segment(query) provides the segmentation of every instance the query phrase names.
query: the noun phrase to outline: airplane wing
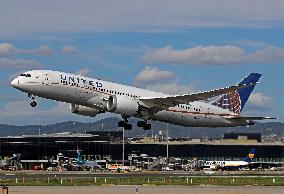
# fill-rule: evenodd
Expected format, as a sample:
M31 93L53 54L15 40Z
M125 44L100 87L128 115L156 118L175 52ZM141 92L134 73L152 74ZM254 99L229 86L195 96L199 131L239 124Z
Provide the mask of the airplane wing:
M188 104L186 103L202 100L206 100L213 97L219 96L225 93L227 93L243 88L247 87L251 85L255 85L257 83L250 83L252 84L247 84L237 85L229 87L214 90L196 93L180 95L170 96L161 97L157 98L140 98L141 101L154 112L155 112L166 109L170 107L173 107L179 104Z

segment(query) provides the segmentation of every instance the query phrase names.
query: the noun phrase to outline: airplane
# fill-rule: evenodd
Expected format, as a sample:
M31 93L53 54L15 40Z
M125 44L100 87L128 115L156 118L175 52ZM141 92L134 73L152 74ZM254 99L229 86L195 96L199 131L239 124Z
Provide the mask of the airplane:
M216 170L220 169L225 170L237 170L246 167L250 167L248 166L252 163L253 157L254 159L256 149L254 148L252 148L249 153L243 160L239 161L206 161L204 165L203 169Z
M85 160L82 159L79 148L77 146L77 154L76 165L80 167L94 169L96 168L99 169L103 168L95 161Z
M151 129L151 125L147 120L154 120L189 127L226 127L254 125L256 120L271 119L277 119L269 117L246 117L240 115L250 95L261 76L259 73L252 73L238 84L228 87L208 91L179 95L171 95L159 92L129 86L73 74L49 70L32 70L21 74L12 81L11 85L17 89L28 94L32 100L30 104L33 107L37 106L36 97L40 97L63 102L70 103L71 112L80 115L94 117L98 114L108 112L116 113L121 115L123 120L118 122L118 127L122 127L126 130L132 130L132 125L127 121L131 117L142 119L137 122L137 126L147 130ZM210 102L207 100L219 96L219 98Z

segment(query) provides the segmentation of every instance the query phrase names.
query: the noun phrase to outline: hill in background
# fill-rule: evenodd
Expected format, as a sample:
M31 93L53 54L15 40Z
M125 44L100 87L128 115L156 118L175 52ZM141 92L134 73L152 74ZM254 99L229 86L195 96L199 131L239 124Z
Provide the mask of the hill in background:
M118 118L114 118L106 118L95 122L89 123L85 123L70 121L55 124L45 125L34 125L18 126L12 125L0 124L0 136L7 136L30 135L40 134L38 133L44 134L66 132L75 132L98 131L115 131L122 130L117 127ZM263 135L269 135L273 134L278 135L283 135L284 123L276 122L270 122L266 123L256 123L255 125L247 127L243 126L239 127L213 128L201 128L185 127L173 125L169 124L169 137L181 137L200 138L204 137L211 138L221 138L224 133L232 132L249 133L260 133ZM167 123L157 122L151 122L152 126L152 130L146 131L140 128L136 127L137 119L130 119L129 122L133 124L133 129L130 131L126 131L126 136L139 137L147 135L154 135L159 133L159 131L166 131Z

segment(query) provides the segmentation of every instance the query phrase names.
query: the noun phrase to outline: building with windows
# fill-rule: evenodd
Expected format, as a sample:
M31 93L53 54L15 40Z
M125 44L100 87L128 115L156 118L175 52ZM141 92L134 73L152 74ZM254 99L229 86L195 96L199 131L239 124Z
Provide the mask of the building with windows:
M231 142L248 143L260 143L261 141L261 134L257 133L225 133L223 137L223 142Z
M25 165L23 169L31 169L31 164L47 164L57 160L58 153L61 153L65 156L71 158L77 158L76 151L78 146L83 159L93 160L122 161L122 132L117 131L113 132L112 131L98 132L93 131L82 134L72 133L65 133L42 135L28 135L18 136L0 137L0 154L1 158L10 157L16 154L20 154L20 158ZM203 142L182 140L183 141L172 141L168 143L168 149L169 157L174 157L192 160L239 160L244 158L252 147L256 148L255 161L264 162L271 162L284 163L284 145L280 143L261 143L257 141L249 143L214 141ZM125 147L125 159L132 154L146 154L152 157L167 157L167 142L149 142L126 140Z
M251 148L256 148L255 161L262 162L280 162L284 163L284 145L282 144L265 143L245 144L236 143L208 142L170 142L168 146L169 157L174 157L187 159L191 160L195 159L200 160L241 160L246 157ZM161 156L166 157L167 155L167 147L166 143L162 142L158 142L156 143L147 144L135 143L130 143L125 145L125 153L128 155L132 153L141 154L145 154L157 157ZM121 159L122 148L121 144L110 144L110 154L113 159Z
M62 153L66 156L76 158L76 154L77 146L82 152L82 156L87 159L95 159L110 158L110 141L111 137L104 134L99 135L95 134L83 134L63 133L59 133L61 134L37 135L11 136L5 137L0 137L0 156L10 156L17 153L21 154L21 160L45 160L56 159L58 153Z

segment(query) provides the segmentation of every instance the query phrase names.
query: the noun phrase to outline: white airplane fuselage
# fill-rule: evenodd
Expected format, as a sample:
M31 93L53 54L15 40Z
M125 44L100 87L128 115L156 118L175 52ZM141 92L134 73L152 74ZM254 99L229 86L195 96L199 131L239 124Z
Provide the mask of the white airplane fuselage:
M94 113L87 116L94 116L99 112L112 112L128 116L138 117L142 119L156 120L169 123L183 126L202 127L223 127L247 125L249 121L243 120L230 120L225 117L231 117L238 116L238 114L222 108L200 101L191 102L188 104L180 104L174 107L159 111L151 115L137 115L132 110L132 103L126 103L125 110L124 112L109 111L107 107L107 102L110 96L122 96L127 100L135 99L138 100L143 97L155 97L157 98L171 95L162 93L138 88L87 77L57 71L45 70L35 70L24 73L28 74L32 76L20 76L14 79L11 83L14 87L26 93L44 98L87 107L88 111L92 112L94 109Z
M215 170L219 168L226 169L237 169L245 167L246 167L251 163L244 161L206 161L204 167L204 169L211 169Z

